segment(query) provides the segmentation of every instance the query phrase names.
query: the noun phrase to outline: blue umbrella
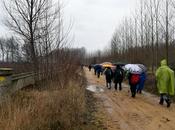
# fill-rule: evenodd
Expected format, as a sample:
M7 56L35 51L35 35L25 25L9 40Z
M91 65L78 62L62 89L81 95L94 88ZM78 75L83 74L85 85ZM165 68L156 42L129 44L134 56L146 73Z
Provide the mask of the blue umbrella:
M97 64L93 66L95 67L94 68L95 70L102 69L102 66L98 64Z

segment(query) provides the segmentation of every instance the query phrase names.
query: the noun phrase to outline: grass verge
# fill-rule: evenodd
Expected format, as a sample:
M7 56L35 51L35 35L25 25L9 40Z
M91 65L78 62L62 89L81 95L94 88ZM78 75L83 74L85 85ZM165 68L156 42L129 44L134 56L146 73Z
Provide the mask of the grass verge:
M93 120L93 116L92 111L95 111L93 99L91 94L87 93L85 89L85 85L83 76L79 76L78 75L79 79L73 79L63 88L59 86L56 82L47 83L46 87L41 86L37 89L33 87L21 90L12 95L8 97L6 101L2 102L0 105L0 130L58 130L101 130L98 126L90 121Z

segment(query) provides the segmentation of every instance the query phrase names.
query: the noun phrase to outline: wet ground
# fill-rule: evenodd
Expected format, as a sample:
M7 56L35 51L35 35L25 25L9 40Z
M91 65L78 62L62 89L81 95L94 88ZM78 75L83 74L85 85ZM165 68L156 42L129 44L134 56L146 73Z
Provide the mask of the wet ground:
M92 92L97 93L104 92L104 88L103 90L102 86L93 85L89 85L89 87L88 85L86 89Z
M104 123L105 128L109 130L175 130L175 106L174 104L169 108L166 107L166 105L162 106L158 105L159 99L157 96L147 93L139 94L135 96L137 97L133 99L130 94L128 86L125 84L123 84L123 90L121 91L115 91L113 87L110 91L105 86L105 81L104 77L100 77L99 79L95 76L93 72L89 72L86 68L85 70L86 76L87 77L88 85L87 90L88 90L94 93L93 95L95 96L97 100L98 108L99 119L103 121Z

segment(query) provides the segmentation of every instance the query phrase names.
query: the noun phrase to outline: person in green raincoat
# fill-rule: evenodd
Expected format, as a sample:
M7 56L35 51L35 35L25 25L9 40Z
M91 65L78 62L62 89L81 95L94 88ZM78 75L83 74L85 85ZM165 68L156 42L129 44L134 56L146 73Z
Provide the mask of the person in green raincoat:
M156 71L156 77L158 90L160 94L160 100L159 104L163 105L164 101L166 101L167 105L167 107L170 107L171 102L170 97L171 96L175 95L174 94L174 71L167 66L167 62L165 59L161 61L161 65Z

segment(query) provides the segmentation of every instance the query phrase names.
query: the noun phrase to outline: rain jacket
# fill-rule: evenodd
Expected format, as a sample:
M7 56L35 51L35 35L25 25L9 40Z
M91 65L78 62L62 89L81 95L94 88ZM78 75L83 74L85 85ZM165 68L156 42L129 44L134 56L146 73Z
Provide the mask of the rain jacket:
M146 72L142 72L140 75L140 79L138 87L138 90L143 90L145 81L146 79Z
M122 69L120 68L116 68L116 70L114 72L114 83L118 83L123 81L124 75L124 73Z
M113 73L111 69L110 68L106 68L104 72L104 73L106 77L106 82L111 83L111 81L113 77Z
M161 67L158 68L156 72L156 74L157 86L160 94L164 94L165 93L170 95L174 95L174 71L170 69L167 65L167 61L166 60L162 60L161 63Z
M100 70L102 70L102 66L97 64L97 65L94 66L95 71Z

